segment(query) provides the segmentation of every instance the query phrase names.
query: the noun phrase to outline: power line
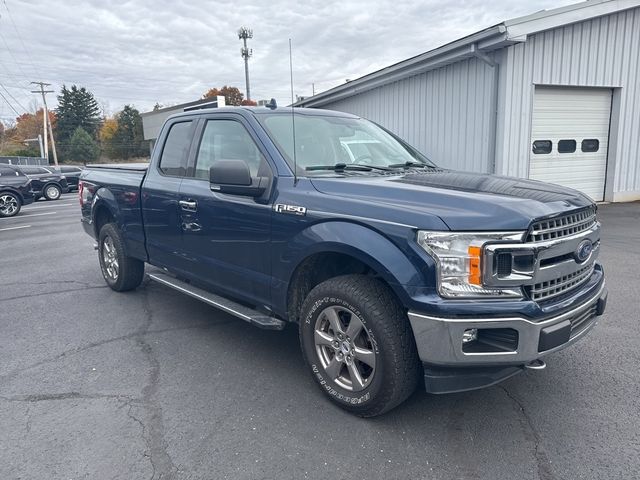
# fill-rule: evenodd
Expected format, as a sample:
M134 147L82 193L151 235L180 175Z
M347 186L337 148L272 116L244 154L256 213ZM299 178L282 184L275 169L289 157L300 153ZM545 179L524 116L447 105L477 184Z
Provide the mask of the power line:
M22 69L21 65L16 58L8 44L1 30L0 31L0 38L10 55L13 59L15 63L23 74L24 75L26 76L26 72Z
M19 39L35 73L40 76L38 70L33 61L33 58L31 54L30 50L28 50L26 46L22 36L19 31L7 4L6 0L2 0L6 9L10 20Z
M1 91L0 94L0 95L11 109L14 111L17 116L21 115L20 114L6 98L2 93Z
M14 101L24 112L28 112L28 110L14 97L4 85L0 83L0 87L11 97Z

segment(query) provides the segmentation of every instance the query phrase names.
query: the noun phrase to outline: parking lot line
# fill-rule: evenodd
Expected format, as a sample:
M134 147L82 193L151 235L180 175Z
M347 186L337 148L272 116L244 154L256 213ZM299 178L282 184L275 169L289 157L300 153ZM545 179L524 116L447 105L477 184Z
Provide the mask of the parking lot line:
M12 227L0 228L0 231L13 230L18 229L29 228L32 226L30 225L24 225L20 226L16 226Z
M34 217L32 216L36 216L53 215L57 213L57 212L53 211L55 212L36 213L32 214L25 214L18 216L12 218L18 219L19 218L23 218L27 216Z
M45 204L44 205L38 204L32 204L24 207L25 210L29 209L33 209L54 208L59 207L74 206L78 204L74 203L63 203L57 204Z

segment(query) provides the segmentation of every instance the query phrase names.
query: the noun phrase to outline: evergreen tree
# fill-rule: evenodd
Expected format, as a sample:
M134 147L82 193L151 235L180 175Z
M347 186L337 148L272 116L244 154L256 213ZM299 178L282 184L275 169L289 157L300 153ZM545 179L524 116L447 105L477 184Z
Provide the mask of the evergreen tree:
M69 143L66 149L66 158L67 158L73 161L87 163L95 161L99 155L99 148L95 141L82 127L77 127L69 141Z
M136 108L129 105L125 105L122 111L118 113L116 117L117 123L117 128L112 140L113 144L113 149L119 158L126 159L134 157L148 156L149 152L148 147L148 143L144 140L143 133L142 119L140 113Z
M82 128L84 132L89 134L92 139L96 139L101 124L100 109L98 103L92 93L87 90L83 87L79 89L75 84L68 88L64 85L58 98L58 106L56 110L57 118L56 133L57 131L57 141L61 148L63 155L65 155L71 143L71 139L78 128Z

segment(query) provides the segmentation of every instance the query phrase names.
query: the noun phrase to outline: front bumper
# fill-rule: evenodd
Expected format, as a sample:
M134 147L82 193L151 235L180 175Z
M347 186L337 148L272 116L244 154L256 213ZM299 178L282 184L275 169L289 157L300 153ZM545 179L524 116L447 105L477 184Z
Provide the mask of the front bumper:
M410 311L409 316L420 358L425 365L425 384L428 391L435 393L443 393L481 388L498 382L521 371L528 364L548 354L569 346L585 336L596 324L598 316L602 314L606 305L607 291L603 281L595 293L577 307L565 312L536 321L520 316L501 318L490 317L458 318L437 317ZM472 351L463 348L463 333L470 329L482 329L486 332L496 328L511 333L509 338L514 339L513 348L487 349L480 348Z

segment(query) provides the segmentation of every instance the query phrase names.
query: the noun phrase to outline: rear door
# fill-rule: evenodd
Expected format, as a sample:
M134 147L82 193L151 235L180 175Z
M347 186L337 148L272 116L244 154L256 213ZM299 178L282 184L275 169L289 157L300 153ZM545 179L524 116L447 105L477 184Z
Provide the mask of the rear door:
M241 160L247 162L252 176L273 176L272 170L267 161L262 145L251 128L240 115L218 114L202 120L189 174L182 182L180 194L184 248L191 264L189 270L195 279L228 295L255 305L268 305L270 301L271 264L270 252L271 204L249 197L225 194L211 190L209 179L209 169L218 160Z
M163 129L163 136L160 140L161 148L157 149L157 157L152 160L142 187L142 209L147 247L150 263L181 273L186 269L182 244L182 232L179 205L180 186L187 170L187 162L194 134L196 121L190 118L178 118L171 121Z

